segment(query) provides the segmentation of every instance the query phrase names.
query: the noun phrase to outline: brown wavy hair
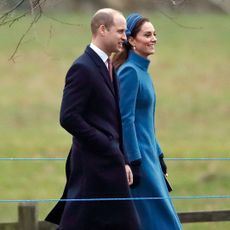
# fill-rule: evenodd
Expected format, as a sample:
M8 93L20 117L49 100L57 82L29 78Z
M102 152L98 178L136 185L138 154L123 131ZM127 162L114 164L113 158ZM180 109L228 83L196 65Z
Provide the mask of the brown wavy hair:
M137 23L133 29L130 36L128 36L126 41L123 44L123 50L119 52L114 54L113 57L113 66L114 66L116 70L126 61L128 57L129 51L133 49L133 47L128 41L129 37L131 37L135 38L140 31L142 26L145 22L149 22L149 19L147 18L142 18Z

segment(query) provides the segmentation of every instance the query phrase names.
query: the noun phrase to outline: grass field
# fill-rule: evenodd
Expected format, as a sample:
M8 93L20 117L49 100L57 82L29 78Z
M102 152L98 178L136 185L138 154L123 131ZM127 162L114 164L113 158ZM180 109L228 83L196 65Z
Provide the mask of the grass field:
M173 15L173 21L161 14L149 15L157 30L158 42L156 54L151 57L152 62L150 71L152 75L157 93L157 128L158 138L165 153L166 157L230 157L230 152L230 105L230 71L229 67L230 57L230 38L229 16L212 14L194 15L183 14ZM70 26L43 17L26 38L16 55L14 62L8 60L19 40L29 23L30 18L25 18L11 27L0 27L0 68L1 72L0 83L0 157L66 157L71 143L70 136L59 126L58 119L65 74L70 64L83 50L90 41L89 22L89 15L76 14L78 15L55 15L60 20L71 23L76 23L76 26ZM59 198L62 192L65 180L64 173L64 161L53 162L49 161L27 162L0 161L1 177L0 199L40 199ZM168 161L170 180L175 188L171 196L186 195L230 195L229 161ZM230 200L212 199L201 199L197 200L174 200L177 211L215 210L230 208ZM0 222L16 220L17 203L0 203ZM230 223L184 224L184 230L199 230L230 229ZM39 204L39 215L42 220L53 204Z

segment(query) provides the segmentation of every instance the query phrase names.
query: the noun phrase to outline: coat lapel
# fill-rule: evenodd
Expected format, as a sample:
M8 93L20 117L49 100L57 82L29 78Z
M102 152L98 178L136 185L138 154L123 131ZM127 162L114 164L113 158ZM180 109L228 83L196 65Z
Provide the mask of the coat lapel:
M103 79L106 84L109 88L114 96L116 96L115 93L113 85L111 81L110 80L108 69L106 68L105 64L97 54L88 46L87 47L85 52L92 58L92 59L96 65L100 74L100 75ZM114 72L113 73L114 75Z
M119 101L119 85L117 79L116 71L114 69L113 67L113 82L114 88L113 86L115 94L117 101Z

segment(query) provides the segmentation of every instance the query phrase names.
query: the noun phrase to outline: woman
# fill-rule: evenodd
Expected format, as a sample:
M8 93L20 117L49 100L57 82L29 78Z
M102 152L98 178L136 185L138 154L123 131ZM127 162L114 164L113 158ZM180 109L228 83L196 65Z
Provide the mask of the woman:
M172 203L169 197L168 188L164 177L167 175L167 168L163 159L164 156L157 141L155 133L155 123L154 119L156 99L155 92L150 76L148 73L148 67L151 62L147 59L149 55L154 54L157 39L155 29L149 20L136 13L127 16L127 29L126 33L127 39L123 51L114 56L114 64L118 71L118 77L120 84L120 108L122 119L123 138L125 151L132 169L134 177L134 182L131 188L133 197L163 197L163 199L143 200L135 201L136 207L141 220L142 230L176 230L181 229L181 225Z

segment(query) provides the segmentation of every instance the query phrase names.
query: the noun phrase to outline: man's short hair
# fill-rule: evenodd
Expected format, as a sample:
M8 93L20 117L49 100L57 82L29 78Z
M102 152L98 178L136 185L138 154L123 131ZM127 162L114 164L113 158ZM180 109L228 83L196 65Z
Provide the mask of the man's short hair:
M103 25L109 30L110 28L114 23L114 14L113 14L111 10L111 12L107 11L98 11L93 17L91 21L91 30L92 34L96 34L97 31L100 26Z

